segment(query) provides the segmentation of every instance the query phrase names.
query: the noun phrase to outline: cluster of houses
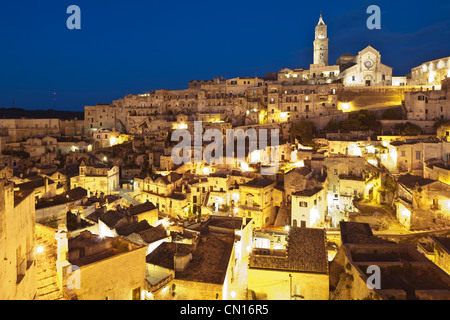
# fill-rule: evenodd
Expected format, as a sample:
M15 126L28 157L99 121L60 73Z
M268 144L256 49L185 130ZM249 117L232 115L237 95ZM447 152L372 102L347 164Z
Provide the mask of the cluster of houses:
M337 123L348 118L349 92L338 82L291 83L283 72L277 79L252 78L191 82L186 90L161 90L139 95L130 95L106 105L85 106L85 120L29 119L2 120L0 142L0 257L0 299L7 299L277 299L450 299L450 245L447 231L450 226L450 126L446 121L450 89L448 79L443 80L441 88L402 88L406 98L399 107L405 118L384 123L388 127L407 120L422 128L423 135L406 135L366 132L323 132L312 139L311 146L303 145L293 133L293 125L311 121L320 132L332 118ZM195 140L199 122L201 135L214 128L225 141L230 129L254 130L258 134L279 132L279 142L247 148L240 158L224 153L225 160L218 163L191 160L180 164L172 158L178 142L171 139L174 130L185 130ZM365 204L391 211L404 236L422 234L421 242L412 244L402 242L370 224L357 221ZM378 265L383 279L381 288L369 288L367 268ZM207 151L214 142L204 141L187 149L188 154ZM355 102L373 89L352 88ZM374 93L386 92L388 99L392 92L374 88ZM268 172L267 167L275 163L277 170Z

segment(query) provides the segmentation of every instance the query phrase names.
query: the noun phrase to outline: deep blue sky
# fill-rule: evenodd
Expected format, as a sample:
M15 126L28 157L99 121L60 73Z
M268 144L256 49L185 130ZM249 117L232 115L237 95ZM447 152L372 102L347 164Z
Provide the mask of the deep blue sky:
M54 107L53 92L56 92L56 110L83 110L84 106L99 103L108 103L129 93L139 93L156 89L185 89L189 80L211 79L215 76L233 77L242 76L264 76L266 72L273 72L285 67L308 67L312 60L312 44L320 10L328 27L330 53L329 60L332 65L340 55L346 53L356 54L369 44L381 52L383 63L393 67L393 75L403 75L422 62L450 55L450 3L446 1L321 1L209 0L171 1L39 0L0 0L0 107L11 107L13 99L16 107L28 109L46 109ZM81 7L81 30L70 30L66 28L67 8L71 3ZM374 3L381 8L381 30L368 30L366 8Z

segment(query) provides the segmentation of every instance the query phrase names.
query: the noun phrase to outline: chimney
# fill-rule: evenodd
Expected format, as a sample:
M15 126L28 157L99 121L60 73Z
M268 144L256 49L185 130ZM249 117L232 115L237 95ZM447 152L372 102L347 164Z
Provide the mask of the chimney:
M67 226L63 223L62 223L58 225L58 230L55 235L55 239L57 240L57 262L63 262L67 260L68 258L68 235L69 237Z
M184 271L192 259L192 255L191 253L187 254L179 253L175 253L174 256L174 268L175 272L177 272Z

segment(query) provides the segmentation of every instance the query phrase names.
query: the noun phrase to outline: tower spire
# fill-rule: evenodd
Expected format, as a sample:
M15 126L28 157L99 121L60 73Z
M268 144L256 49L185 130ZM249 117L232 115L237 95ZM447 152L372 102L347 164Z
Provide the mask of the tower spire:
M320 10L320 15L318 25L325 25L324 21L323 20L322 14L322 10Z

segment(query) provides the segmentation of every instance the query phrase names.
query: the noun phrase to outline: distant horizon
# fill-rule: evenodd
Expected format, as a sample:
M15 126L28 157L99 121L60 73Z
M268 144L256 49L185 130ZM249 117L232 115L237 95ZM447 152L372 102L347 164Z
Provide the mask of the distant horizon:
M450 55L450 3L429 0L425 6L420 1L378 1L374 3L381 8L381 30L369 30L365 23L369 16L365 11L372 1L350 0L343 5L327 0L317 3L308 3L286 0L275 3L266 0L230 1L224 3L208 0L199 0L193 3L175 0L169 3L150 1L131 1L125 5L120 1L96 1L78 0L74 3L66 0L39 2L26 0L20 2L4 0L0 4L0 28L8 32L0 33L0 42L5 44L0 53L0 106L7 108L15 107L27 110L53 110L82 111L84 106L110 102L130 94L138 94L153 90L184 90L190 80L208 80L221 76L225 78L264 76L268 72L277 72L283 68L309 68L313 58L314 29L321 13L328 27L329 49L329 64L333 65L342 54L349 53L356 54L369 45L381 52L381 62L393 68L393 76L404 76L421 63ZM70 15L65 11L73 3L81 8L81 30L69 30L65 23Z

